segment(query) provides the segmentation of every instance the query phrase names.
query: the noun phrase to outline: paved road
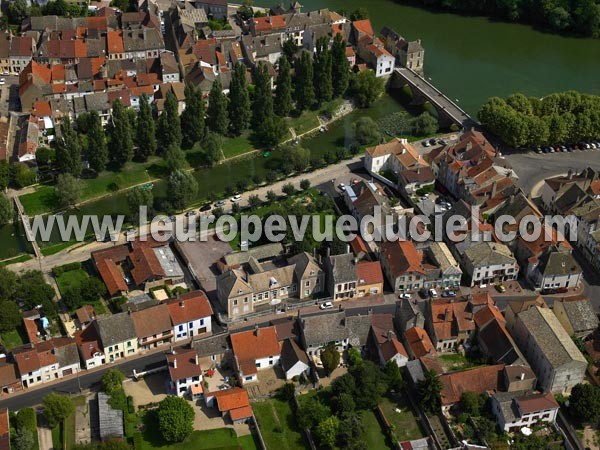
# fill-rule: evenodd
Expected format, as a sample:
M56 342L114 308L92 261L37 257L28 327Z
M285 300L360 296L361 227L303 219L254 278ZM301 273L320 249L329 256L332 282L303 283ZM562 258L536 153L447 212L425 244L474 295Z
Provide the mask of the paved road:
M103 374L112 367L116 367L123 371L126 375L130 375L134 369L141 371L155 367L165 360L164 352L162 351L138 358L126 360L119 364L115 364L107 365L99 370L91 372L82 372L78 381L77 377L71 378L67 380L27 391L20 394L9 396L4 399L0 400L0 407L5 407L12 411L41 404L43 397L52 392L69 393L75 393L79 392L79 382L82 390L90 389L99 383Z
M538 154L533 152L505 154L504 156L519 177L519 184L526 193L529 193L536 184L546 178L557 175L567 173L569 169L580 170L590 167L596 170L600 170L600 151L596 150L589 150L584 152L578 151L567 153Z

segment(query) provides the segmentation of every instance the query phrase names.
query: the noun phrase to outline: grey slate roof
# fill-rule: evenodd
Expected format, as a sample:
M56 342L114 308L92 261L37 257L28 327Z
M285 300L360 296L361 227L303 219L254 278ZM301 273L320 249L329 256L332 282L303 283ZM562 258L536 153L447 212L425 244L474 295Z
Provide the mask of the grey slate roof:
M485 242L480 242L472 245L465 250L465 257L469 259L475 267L509 264L515 263L515 260L509 248L505 245L497 243Z
M137 338L132 318L128 312L123 312L106 317L97 319L96 322L98 333L104 347L121 343L128 340Z
M99 392L97 396L99 419L99 432L101 440L105 440L112 437L122 438L124 434L123 431L123 411L118 409L113 409L108 403L109 396L105 393Z
M356 270L355 257L352 253L337 255L328 257L331 270L331 276L333 277L334 283L341 283L357 281L358 277Z
M529 333L545 356L553 368L557 368L574 360L586 364L586 360L551 310L547 308L541 308L536 306L521 312L518 316L519 320L523 322Z
M569 321L575 332L581 331L592 330L598 327L599 321L597 316L588 298L583 298L578 300L568 300L561 302Z
M345 324L348 331L349 343L354 347L361 347L366 345L371 326L371 314L366 315L350 316L345 318Z
M55 348L55 352L59 363L59 367L64 367L76 364L80 362L79 354L76 343L74 342L71 344Z
M564 251L560 251L555 248L549 248L540 258L540 262L538 268L540 272L546 276L553 275L560 276L564 275L581 273L582 269L573 257L570 252Z
M283 244L277 243L268 244L259 246L252 248L247 251L233 252L224 256L223 258L226 265L240 265L246 263L253 257L259 261L282 255L284 252Z
M349 337L348 329L344 325L345 312L338 312L333 313L321 314L302 318L302 331L306 345L311 346L325 345L331 342L344 340Z
M215 334L211 336L192 341L192 346L196 351L199 357L202 357L216 355L220 355L224 353L229 349L228 340L228 333L224 332L225 333Z
M296 363L300 361L309 366L309 361L308 356L305 351L300 348L293 339L286 339L283 343L281 351L280 361L284 370L286 371L292 368Z

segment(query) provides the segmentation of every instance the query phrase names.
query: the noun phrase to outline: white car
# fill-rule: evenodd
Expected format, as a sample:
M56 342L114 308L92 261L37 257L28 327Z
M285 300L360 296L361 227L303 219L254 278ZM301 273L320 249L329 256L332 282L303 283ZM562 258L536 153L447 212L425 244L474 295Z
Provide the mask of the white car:
M434 289L432 288L428 290L430 297L437 297L437 291Z
M231 201L231 202L235 203L240 201L241 199L241 194L240 196L239 194L234 196L230 199Z
M410 300L411 298L411 294L405 293L401 294L399 294L399 298L401 299L405 299Z
M6 83L6 82L5 78L0 78L0 85L5 85Z
M345 189L345 185L344 183L340 183L338 186L338 190L339 189L343 191Z
M320 304L319 307L321 310L332 309L333 307L333 303L329 301L328 301Z

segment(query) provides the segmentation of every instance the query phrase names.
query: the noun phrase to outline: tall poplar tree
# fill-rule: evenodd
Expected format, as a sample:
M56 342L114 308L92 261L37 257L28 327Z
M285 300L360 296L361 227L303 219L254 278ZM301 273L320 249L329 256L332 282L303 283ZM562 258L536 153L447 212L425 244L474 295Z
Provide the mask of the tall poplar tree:
M314 56L314 70L313 79L315 91L315 95L319 103L330 101L333 95L332 80L332 56L329 47L329 36L322 36L317 40L316 49Z
M182 138L181 125L178 110L178 103L175 95L171 92L169 92L166 97L163 111L159 118L157 130L158 152L162 154L172 145L181 146Z
M61 133L62 135L58 142L56 154L57 166L60 173L68 173L76 177L80 177L82 168L81 161L81 147L78 135L77 134L73 127L69 116L64 116L61 125Z
M156 134L156 125L153 116L152 110L147 95L143 94L140 99L140 107L138 115L136 136L137 148L135 154L135 156L138 161L146 161L148 157L155 154L157 149Z
M210 130L221 135L226 135L229 123L227 107L227 98L222 91L222 85L219 79L216 79L213 84L209 93L208 107L207 110L208 126Z
M271 77L270 77L267 64L262 61L260 61L254 72L254 85L255 83L254 97L252 107L252 125L257 129L269 118L273 117L273 99L271 85Z
M108 150L105 133L102 124L99 114L95 111L89 112L89 118L87 134L87 161L89 162L91 169L98 173L103 171L105 169L108 162Z
M285 56L282 56L279 60L279 67L276 85L274 104L274 109L277 115L284 117L289 115L293 107L291 69L290 64Z
M350 71L349 62L346 55L346 42L340 33L335 35L331 50L332 60L332 84L334 97L344 96L349 84Z
M229 127L232 134L237 136L241 134L248 126L251 114L250 107L250 100L246 80L246 69L244 65L240 63L236 63L232 75L229 96Z
M183 137L183 147L189 149L193 147L195 143L201 141L204 135L205 121L205 103L202 97L202 93L200 88L188 82L185 88L186 107L181 116L181 125Z
M315 93L313 83L313 65L311 56L307 51L303 51L301 57L296 61L295 76L295 86L294 95L296 103L296 107L299 111L303 111L313 106L315 102Z
M121 168L127 162L131 161L133 156L133 140L131 126L127 112L124 106L118 98L113 102L112 109L112 115L109 120L107 129L109 138L109 159L112 165L116 168Z

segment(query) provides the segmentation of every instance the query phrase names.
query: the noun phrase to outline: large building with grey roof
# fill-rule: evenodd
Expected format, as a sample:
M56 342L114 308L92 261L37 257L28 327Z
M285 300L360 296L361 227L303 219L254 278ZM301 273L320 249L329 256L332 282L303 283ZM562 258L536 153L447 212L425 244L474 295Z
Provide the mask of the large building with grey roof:
M587 368L587 361L574 343L570 336L550 309L535 306L518 313L513 329L513 337L538 378L539 387L545 392L550 391L554 393L569 393L574 385L582 382Z
M518 275L519 267L511 251L506 245L494 242L478 242L467 248L462 256L462 262L463 270L471 281L470 286L477 286L497 282L502 282L516 279Z
M130 312L123 312L106 317L97 319L94 323L103 348L107 362L112 362L118 359L134 355L138 352L138 339L133 320Z
M588 298L584 296L575 296L554 300L553 311L562 325L570 336L575 336L581 339L585 339L593 333L598 327L600 323L598 317L593 308Z

